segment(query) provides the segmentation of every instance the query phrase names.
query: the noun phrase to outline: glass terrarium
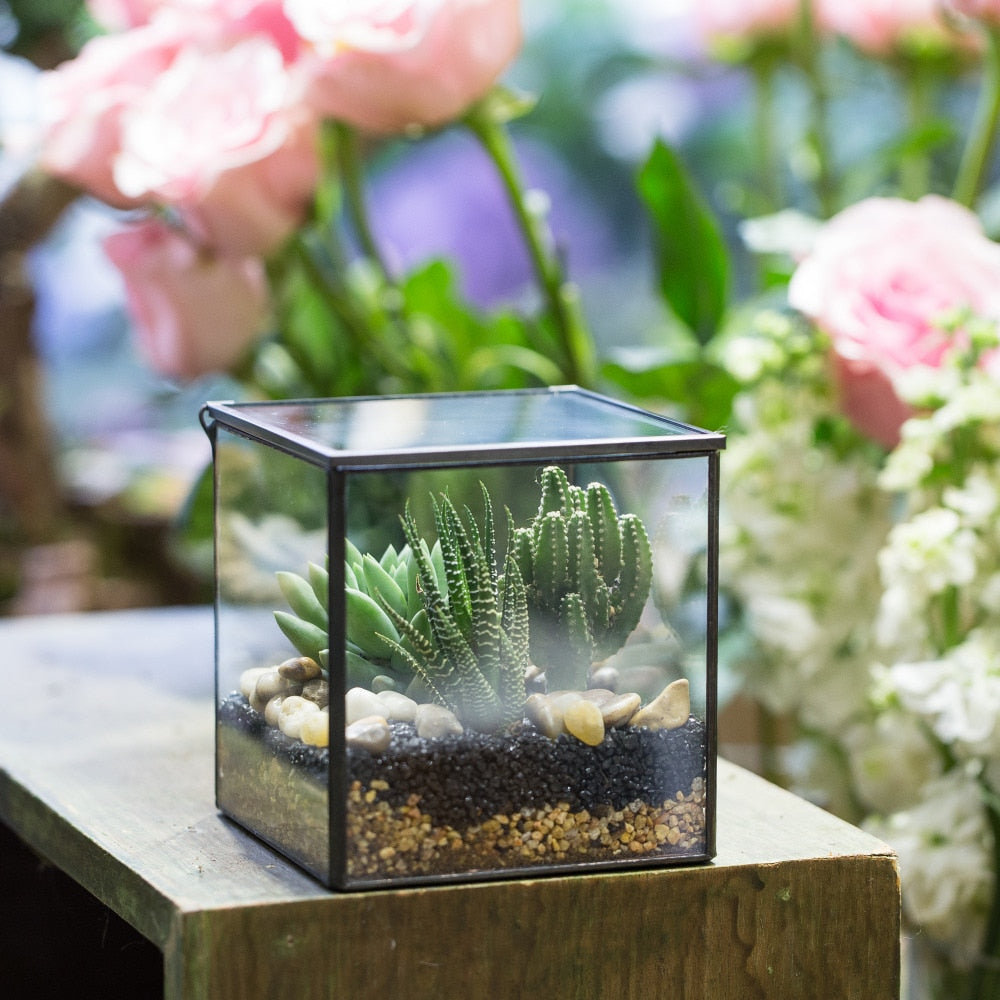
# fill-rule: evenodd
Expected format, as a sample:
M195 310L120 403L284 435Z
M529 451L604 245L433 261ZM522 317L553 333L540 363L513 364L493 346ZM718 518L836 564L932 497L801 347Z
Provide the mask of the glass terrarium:
M206 405L202 415L214 452L216 557L217 801L221 810L331 887L342 889L696 862L714 856L715 810L718 466L725 438L576 388Z

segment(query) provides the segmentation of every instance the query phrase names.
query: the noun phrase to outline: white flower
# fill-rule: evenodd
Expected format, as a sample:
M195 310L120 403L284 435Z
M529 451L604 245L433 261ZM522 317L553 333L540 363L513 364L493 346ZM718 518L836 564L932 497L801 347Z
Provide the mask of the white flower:
M925 728L915 716L897 709L881 712L872 720L852 725L844 732L843 740L856 792L871 811L893 812L909 807L918 801L926 782L939 776L942 770L941 755L928 737Z
M942 659L920 663L899 663L889 669L889 682L894 687L902 705L925 721L940 741L961 756L981 757L1000 756L1000 643L996 634L977 629L960 645L951 650Z
M914 589L933 594L939 593L949 586L962 586L972 581L976 573L975 536L970 530L963 528L958 513L946 508L936 507L921 512L894 527L889 534L888 543L879 556L879 563L885 583L890 587L909 580L915 585Z
M972 471L960 486L947 486L943 493L943 500L947 506L961 515L964 522L970 526L991 528L1000 508L1000 496L996 479L990 477L984 469L979 468Z
M992 892L992 843L979 785L973 775L964 770L955 769L925 785L921 801L911 809L867 822L865 828L891 845L898 854L901 873L904 912L910 922L937 941L969 956L980 940L984 913Z

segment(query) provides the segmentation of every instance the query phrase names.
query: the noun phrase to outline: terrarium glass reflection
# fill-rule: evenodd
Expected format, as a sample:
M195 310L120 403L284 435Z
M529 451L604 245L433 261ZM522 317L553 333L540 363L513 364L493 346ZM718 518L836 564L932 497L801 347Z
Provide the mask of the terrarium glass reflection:
M723 438L574 389L397 398L206 406L205 421L214 445L217 507L217 795L220 808L332 887L344 888L708 860L714 853L717 458Z

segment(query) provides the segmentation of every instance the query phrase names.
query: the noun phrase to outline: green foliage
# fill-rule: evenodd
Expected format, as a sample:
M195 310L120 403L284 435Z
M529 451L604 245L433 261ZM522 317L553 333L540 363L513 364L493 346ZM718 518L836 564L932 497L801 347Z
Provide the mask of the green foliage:
M507 548L500 573L490 491L481 483L484 516L480 525L467 506L461 512L445 493L430 498L437 539L432 546L421 534L409 503L401 520L406 543L399 551L390 545L378 560L345 542L346 659L348 686L394 687L419 700L432 700L449 707L467 727L493 732L521 720L525 695L525 673L532 660L545 670L549 688L585 688L590 665L618 651L636 626L652 585L651 547L642 521L634 514L619 516L607 487L596 482L584 488L571 485L560 467L543 469L538 513L527 527L517 527L508 509ZM298 651L328 666L327 571L310 563L307 577L279 571L277 580L291 611L275 611L276 622Z
M652 555L643 521L634 514L619 516L606 486L595 482L584 488L570 484L564 471L555 465L542 470L542 493L537 514L529 526L518 528L509 523L510 547L526 589L530 626L530 645L533 662L545 671L548 689L585 688L590 665L617 652L637 625L652 583Z
M659 286L664 299L679 319L692 331L699 343L707 344L718 331L726 310L729 280L729 261L724 239L712 214L698 191L688 177L677 155L663 141L657 141L638 176L638 188L653 225Z
M497 573L494 524L490 496L483 486L484 520L481 530L467 507L464 518L445 494L434 500L434 519L443 562L443 582L409 509L402 519L405 535L417 568L416 576L430 634L418 630L383 599L383 605L402 638L390 643L440 704L448 706L464 724L482 731L495 731L522 720L525 695L525 672L528 666L528 620L524 589L517 567L507 556L502 577Z

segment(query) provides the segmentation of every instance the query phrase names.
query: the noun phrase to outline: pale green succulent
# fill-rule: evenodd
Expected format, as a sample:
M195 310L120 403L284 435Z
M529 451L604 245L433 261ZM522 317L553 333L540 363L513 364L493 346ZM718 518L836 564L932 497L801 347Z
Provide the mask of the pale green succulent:
M417 589L417 566L408 545L398 552L391 544L377 561L371 554L362 554L349 540L345 540L346 665L348 686L408 689L414 681L414 674L397 646L408 647L384 608L390 608L418 633L428 633L426 614ZM328 572L316 563L309 563L307 579L289 571L277 573L279 586L293 613L276 610L275 618L280 628L300 653L318 661L325 671L328 665L329 627L327 608L329 581ZM428 555L432 569L443 580L443 567L440 546L436 544Z
M548 690L584 688L591 665L617 652L636 627L649 594L652 580L652 558L649 540L641 519L632 513L619 516L608 488L597 482L582 488L571 484L562 468L550 465L541 473L541 497L537 514L528 526L517 528L510 520L511 549L524 581L529 612L532 660L545 673Z

